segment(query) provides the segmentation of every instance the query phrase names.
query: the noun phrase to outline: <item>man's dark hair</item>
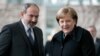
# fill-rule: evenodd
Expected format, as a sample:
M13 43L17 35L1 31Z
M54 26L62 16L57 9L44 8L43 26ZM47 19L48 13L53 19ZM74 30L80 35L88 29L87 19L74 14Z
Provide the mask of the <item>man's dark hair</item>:
M30 6L34 6L38 8L39 11L39 8L37 4L33 3L28 3L24 4L23 12L24 10L25 14L27 10Z

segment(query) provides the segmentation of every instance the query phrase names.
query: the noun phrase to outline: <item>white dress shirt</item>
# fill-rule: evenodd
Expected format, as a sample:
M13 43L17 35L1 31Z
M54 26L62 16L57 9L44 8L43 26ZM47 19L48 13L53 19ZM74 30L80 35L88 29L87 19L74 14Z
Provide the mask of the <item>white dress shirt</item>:
M34 36L35 38L34 33L32 27L28 24L25 23L23 19L21 19L21 21L24 27L25 31L28 37L29 35L28 30L30 27L32 32L31 33L33 39L34 41Z

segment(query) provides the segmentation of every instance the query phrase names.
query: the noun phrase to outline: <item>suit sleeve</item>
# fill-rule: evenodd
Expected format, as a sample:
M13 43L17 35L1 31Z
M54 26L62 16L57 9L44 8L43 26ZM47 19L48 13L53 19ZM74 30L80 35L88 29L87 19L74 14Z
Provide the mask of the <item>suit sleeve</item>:
M41 41L42 51L42 55L40 56L45 56L45 52L43 42L43 34L41 30L42 39L41 37L42 40Z
M50 56L50 55L52 51L51 45L51 41L47 41L45 45L45 56Z
M81 44L83 56L95 56L95 47L92 36L90 34L88 31L84 31L84 34L82 35Z
M11 34L10 29L6 26L4 27L3 28L0 33L0 56L3 56L7 54L7 52L10 52L8 50L10 45L11 39Z
M40 51L38 52L40 52L40 56L45 56L44 51L43 40L43 34L42 30L38 28L37 32L38 30L38 34L40 34L39 37L41 37L37 40L39 40L39 47Z

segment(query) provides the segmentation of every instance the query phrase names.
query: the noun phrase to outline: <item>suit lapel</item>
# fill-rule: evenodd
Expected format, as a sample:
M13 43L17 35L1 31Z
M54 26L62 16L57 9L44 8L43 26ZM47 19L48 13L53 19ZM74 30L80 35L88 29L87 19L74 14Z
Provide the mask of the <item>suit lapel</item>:
M39 37L37 32L35 28L33 28L35 39L38 43L39 38L38 40Z
M21 21L20 20L18 26L19 24L19 28L18 28L20 32L23 37L23 38L27 44L30 50L31 50L32 50L32 47L28 39L28 37L26 33L23 25ZM40 43L41 39L40 36L43 36L38 33L38 28L37 30L35 26L33 29L35 38L36 41L38 46L36 47L40 50L41 46L40 48L41 43L40 45L41 41ZM30 51L30 55L31 54L33 53ZM40 53L40 51L38 52Z
M33 29L35 37L35 39L37 43L38 46L37 46L39 50L41 49L39 48L43 48L39 45L41 45L41 41L40 43L41 39L40 36L41 36L38 32L38 31L35 26ZM38 52L41 53L40 51Z
M29 47L31 47L30 43L29 42L28 37L25 31L25 29L21 21L19 21L19 30L20 32L23 37L23 38Z
M21 21L20 20L18 26L19 24L19 30L21 34L22 35L24 40L25 40L26 44L29 48L29 50L30 56L32 56L32 50L31 52L32 48L31 45L28 39L28 37L25 31L25 29Z

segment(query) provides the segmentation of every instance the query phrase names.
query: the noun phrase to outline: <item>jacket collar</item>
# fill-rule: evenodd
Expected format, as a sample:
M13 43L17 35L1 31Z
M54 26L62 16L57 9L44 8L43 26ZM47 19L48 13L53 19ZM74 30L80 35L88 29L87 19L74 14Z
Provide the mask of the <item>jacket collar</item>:
M65 42L68 38L69 39L75 40L76 34L76 28L78 27L75 26L72 31L67 34L67 37L66 35L64 39L64 32L62 31L60 31L56 34L54 36L52 40L55 41L57 40L58 41L62 42L63 37Z

